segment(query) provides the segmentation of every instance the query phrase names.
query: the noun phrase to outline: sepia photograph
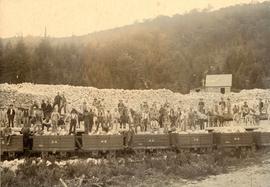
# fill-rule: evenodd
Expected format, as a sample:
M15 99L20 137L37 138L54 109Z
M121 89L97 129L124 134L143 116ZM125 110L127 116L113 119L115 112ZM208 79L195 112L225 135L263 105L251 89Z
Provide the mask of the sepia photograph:
M256 187L270 187L270 0L0 0L0 187L7 187Z

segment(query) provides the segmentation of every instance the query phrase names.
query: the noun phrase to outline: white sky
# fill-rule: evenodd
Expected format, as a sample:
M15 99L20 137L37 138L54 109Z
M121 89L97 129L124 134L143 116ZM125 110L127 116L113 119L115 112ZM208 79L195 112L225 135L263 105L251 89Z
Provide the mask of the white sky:
M195 8L206 8L209 4L216 9L219 8L241 3L250 3L252 0L0 0L0 37L9 37L17 35L17 34L41 36L44 34L44 29L46 25L48 35L58 37L74 35L81 35L97 31L121 26L134 23L137 20L141 21L142 19L153 18L159 15L166 15L171 16L178 13L180 14Z

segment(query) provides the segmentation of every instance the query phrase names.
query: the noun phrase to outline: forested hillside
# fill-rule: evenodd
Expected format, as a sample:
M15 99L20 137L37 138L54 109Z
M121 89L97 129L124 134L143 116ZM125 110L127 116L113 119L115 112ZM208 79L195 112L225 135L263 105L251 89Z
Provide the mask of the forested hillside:
M237 89L250 88L264 88L263 79L270 76L270 2L255 4L234 6L211 12L205 10L200 12L195 10L187 14L170 17L161 16L155 19L115 29L82 36L66 38L33 38L30 42L28 38L3 39L0 43L0 82L16 83L27 82L53 84L65 84L89 86L100 88L122 88L127 89L166 88L184 93L201 85L202 78L208 73L233 73L233 87Z

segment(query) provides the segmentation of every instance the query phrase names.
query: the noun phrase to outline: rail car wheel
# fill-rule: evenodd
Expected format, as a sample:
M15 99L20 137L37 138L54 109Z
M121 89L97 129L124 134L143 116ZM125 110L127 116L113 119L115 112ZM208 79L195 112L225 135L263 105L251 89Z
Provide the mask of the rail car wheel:
M208 147L206 150L208 154L209 153L213 152L213 151L212 147Z
M252 145L251 147L251 151L252 153L256 152L256 145Z
M199 149L201 150L198 152L202 153L206 153L207 152L207 148L203 147Z
M44 152L41 152L41 156L43 159L48 158L49 154L49 153L45 151L46 152L42 151Z
M247 148L245 147L241 147L240 150L240 158L246 158L247 156Z
M106 155L106 159L110 160L114 160L116 157L116 151L109 151Z
M99 155L99 151L92 151L91 154L92 157L97 158Z
M146 151L144 150L137 149L139 150L134 150L135 155L140 158L144 158L146 154Z
M14 159L15 157L15 152L8 152L8 158L10 159Z
M62 158L66 158L67 156L67 152L60 152L60 157Z

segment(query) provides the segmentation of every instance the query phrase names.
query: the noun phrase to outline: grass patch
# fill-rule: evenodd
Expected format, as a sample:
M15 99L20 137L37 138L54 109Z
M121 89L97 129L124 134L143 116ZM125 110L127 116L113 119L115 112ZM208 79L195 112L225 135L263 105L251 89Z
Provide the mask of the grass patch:
M44 161L38 163L35 157L27 159L25 163L19 166L18 170L14 173L8 169L3 169L1 172L1 186L6 187L10 186L23 187L63 186L59 179L61 178L69 187L76 186L94 186L98 187L103 186L144 186L148 183L154 186L168 186L170 181L170 180L185 179L199 179L210 175L214 175L226 172L229 167L245 162L245 160L233 157L225 157L215 153L207 154L181 153L179 154L171 153L167 153L159 156L148 155L143 158L118 158L114 160L102 161L97 164L85 160L74 163L68 163L63 166L57 165L54 159L50 160L52 164L49 165Z

